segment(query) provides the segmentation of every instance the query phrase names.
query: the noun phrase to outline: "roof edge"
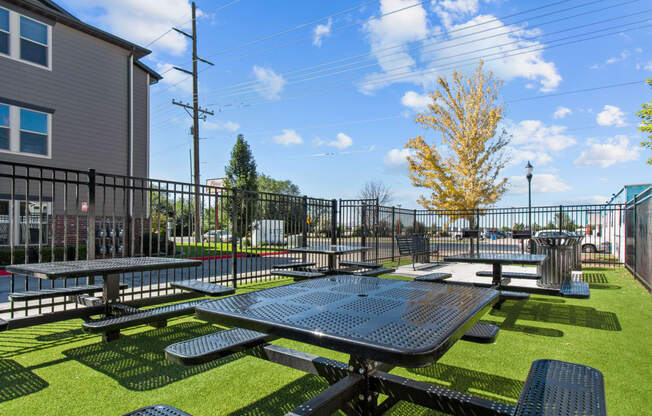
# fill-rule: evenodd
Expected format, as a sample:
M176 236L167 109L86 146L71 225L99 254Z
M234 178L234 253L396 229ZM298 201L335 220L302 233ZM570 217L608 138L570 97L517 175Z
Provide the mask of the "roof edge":
M150 83L153 84L163 79L163 77L157 72L147 65L142 62L138 60L137 59L134 63L134 64L142 69L146 72L153 78L154 78L155 82Z
M22 0L6 0L10 3L48 18L65 25L71 27L115 45L134 52L134 56L139 59L150 54L150 50L128 41L124 39L81 21L67 12L59 11L60 7L50 6L52 9ZM53 4L49 0L47 4Z

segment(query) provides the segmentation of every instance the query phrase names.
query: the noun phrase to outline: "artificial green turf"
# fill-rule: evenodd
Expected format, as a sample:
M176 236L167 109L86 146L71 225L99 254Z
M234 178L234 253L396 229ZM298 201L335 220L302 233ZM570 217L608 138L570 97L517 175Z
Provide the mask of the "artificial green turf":
M327 384L321 378L241 354L196 367L182 367L165 362L162 351L165 346L178 341L212 332L218 328L189 317L170 320L167 328L156 329L146 326L125 330L120 340L107 344L101 343L100 336L82 333L79 319L0 333L0 415L119 415L142 406L160 403L173 405L194 415L273 415L284 414L325 388ZM591 299L585 300L533 295L527 303L506 302L500 311L491 312L482 320L500 325L501 331L495 343L487 345L460 341L435 365L421 369L394 369L393 373L445 386L460 391L512 404L516 401L532 361L541 358L551 358L590 365L602 371L605 377L607 404L609 415L643 415L652 413L650 376L652 372L652 298L624 269L585 269L585 275L591 286ZM277 344L345 361L346 355L291 341L281 340ZM438 413L406 403L400 403L389 413L395 415L432 415ZM253 285L240 289L240 293L289 282L278 281L273 283Z

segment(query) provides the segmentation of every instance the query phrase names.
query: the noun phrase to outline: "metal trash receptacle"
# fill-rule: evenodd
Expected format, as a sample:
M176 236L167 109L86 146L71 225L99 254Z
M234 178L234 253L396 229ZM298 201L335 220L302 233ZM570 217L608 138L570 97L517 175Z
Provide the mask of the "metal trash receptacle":
M541 277L537 282L537 286L548 288L560 288L564 281L570 281L572 278L572 271L581 268L581 252L579 247L581 239L573 236L569 236L565 234L554 235L556 236L536 237L532 238L536 245L536 253L548 255L546 261L542 264L537 266L537 272Z

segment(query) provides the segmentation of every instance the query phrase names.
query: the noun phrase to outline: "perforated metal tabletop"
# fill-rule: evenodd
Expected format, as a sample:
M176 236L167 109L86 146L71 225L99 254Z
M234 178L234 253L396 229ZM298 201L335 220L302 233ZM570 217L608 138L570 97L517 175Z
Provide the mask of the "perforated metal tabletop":
M29 264L20 264L7 266L5 270L11 273L28 275L42 279L55 279L67 277L79 277L123 273L127 272L201 266L201 260L196 260L156 257L127 257L121 258L67 261Z
M506 254L500 254L481 253L477 254L462 254L443 257L445 262L451 262L480 263L499 264L510 264L514 263L523 264L540 264L544 262L546 258L546 255L508 253Z
M197 317L225 325L249 329L328 348L369 359L406 367L419 367L431 364L444 354L498 299L498 292L492 289L433 283L341 275L337 275L206 302L196 308Z

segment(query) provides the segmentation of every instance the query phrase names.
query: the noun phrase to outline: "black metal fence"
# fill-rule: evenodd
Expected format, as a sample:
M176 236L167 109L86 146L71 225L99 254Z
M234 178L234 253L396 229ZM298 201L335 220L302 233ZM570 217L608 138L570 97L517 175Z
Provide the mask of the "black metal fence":
M626 207L626 244L625 265L629 271L641 281L646 286L648 290L652 291L652 248L652 187L650 187L634 197L634 198Z
M640 199L636 207L619 205L586 205L522 208L494 208L477 211L430 211L381 206L374 200L333 200L223 188L147 178L141 178L5 162L0 162L0 272L6 264L136 256L159 256L203 259L203 266L188 270L127 273L120 278L128 287L121 292L122 301L137 301L180 294L168 285L171 281L192 278L234 286L277 278L270 273L274 265L292 260L311 261L326 265L326 256L289 254L287 247L338 243L372 248L361 259L372 261L397 260L399 255L395 237L401 235L427 234L441 256L466 252L472 244L475 251L495 253L528 251L528 241L514 238L513 232L531 229L534 233L546 230L560 230L584 235L582 261L587 264L614 265L623 264L625 256L625 216L629 222L635 210L639 219L632 226L637 233L635 251L649 250L649 228L642 228L644 214L649 227L649 199ZM79 284L85 279L45 281L6 273L0 276L0 316L15 317L74 309L79 306L63 298L11 302L9 294ZM649 260L639 253L631 268L649 279ZM471 240L462 238L464 229L478 230L478 238ZM201 234L195 237L196 224Z

